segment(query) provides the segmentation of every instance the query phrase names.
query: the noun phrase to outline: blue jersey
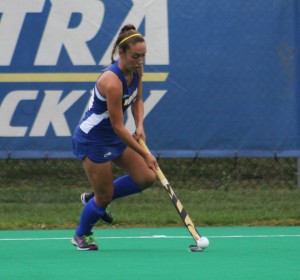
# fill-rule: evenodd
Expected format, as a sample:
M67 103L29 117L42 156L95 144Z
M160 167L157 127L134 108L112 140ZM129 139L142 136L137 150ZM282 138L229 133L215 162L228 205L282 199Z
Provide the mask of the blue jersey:
M94 143L100 145L104 145L117 144L121 142L121 139L114 132L110 121L109 114L107 107L107 103L106 99L97 88L97 84L95 84L90 102L89 108L80 122L75 131L73 138L79 142L84 143ZM127 85L126 80L124 75L118 66L118 60L104 71L110 71L116 74L121 81L123 86L123 94L122 98L123 114L131 104L136 100L137 96L137 90L139 79L138 73L134 73L133 77L133 81L129 87Z

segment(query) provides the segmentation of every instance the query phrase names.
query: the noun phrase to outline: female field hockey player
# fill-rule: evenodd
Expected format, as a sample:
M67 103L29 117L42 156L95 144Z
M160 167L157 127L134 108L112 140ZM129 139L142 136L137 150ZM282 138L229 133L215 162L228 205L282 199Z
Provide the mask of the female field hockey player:
M144 110L142 96L142 79L144 58L146 53L146 45L143 37L133 25L125 25L121 30L113 48L111 57L112 63L96 81L89 109L75 130L73 138L73 152L82 161L85 172L93 190L89 198L84 196L85 205L81 214L79 225L72 240L73 245L77 246L78 250L97 250L98 247L92 234L92 228L99 219L110 223L113 219L105 210L112 200L140 192L153 184L156 178L154 170L158 167L156 159L142 148L136 141L140 138L146 139L143 124L143 116ZM133 135L124 127L124 113L128 107L131 107L136 127ZM113 181L112 163L122 167L128 174ZM115 62L114 57L117 50L119 57Z

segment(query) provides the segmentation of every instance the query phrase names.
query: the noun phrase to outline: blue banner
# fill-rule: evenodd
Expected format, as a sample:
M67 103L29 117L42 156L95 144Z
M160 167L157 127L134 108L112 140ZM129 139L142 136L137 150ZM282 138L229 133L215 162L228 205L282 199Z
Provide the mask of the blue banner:
M173 0L125 0L121 1L95 0L1 0L0 8L0 158L73 158L71 140L73 131L88 106L91 91L99 74L110 61L112 46L121 27L128 23L133 23L145 37L147 44L144 81L145 125L148 145L153 152L163 157L273 157L300 157L300 82L299 78L300 8L297 0L238 1L198 0L185 1ZM129 114L126 118L126 125L130 131L134 131L133 117Z

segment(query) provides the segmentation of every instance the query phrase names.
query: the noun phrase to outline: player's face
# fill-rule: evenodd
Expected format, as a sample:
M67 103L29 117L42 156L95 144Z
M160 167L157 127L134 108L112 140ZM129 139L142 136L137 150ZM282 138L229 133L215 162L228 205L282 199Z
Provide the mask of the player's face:
M129 49L127 49L125 55L124 53L123 59L127 69L130 71L135 72L141 71L144 63L144 59L146 54L146 46L145 42L139 42L133 45L131 44Z

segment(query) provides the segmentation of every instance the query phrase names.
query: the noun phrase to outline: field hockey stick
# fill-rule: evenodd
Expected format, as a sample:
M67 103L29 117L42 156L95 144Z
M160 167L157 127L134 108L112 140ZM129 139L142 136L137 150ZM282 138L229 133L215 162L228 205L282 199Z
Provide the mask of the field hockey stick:
M200 235L191 219L173 190L167 179L160 168L159 166L155 171L157 177L160 181L162 185L165 189L170 197L173 204L184 224L187 228L197 245L190 245L189 249L194 252L199 252L208 247L209 243L208 239L205 237ZM140 138L138 141L140 145L144 148L144 150L151 154L151 153L144 141Z

